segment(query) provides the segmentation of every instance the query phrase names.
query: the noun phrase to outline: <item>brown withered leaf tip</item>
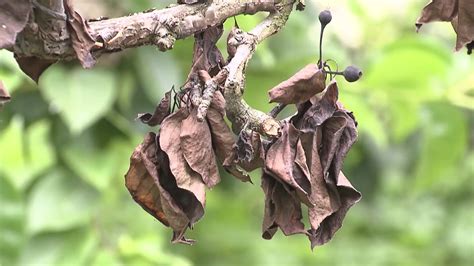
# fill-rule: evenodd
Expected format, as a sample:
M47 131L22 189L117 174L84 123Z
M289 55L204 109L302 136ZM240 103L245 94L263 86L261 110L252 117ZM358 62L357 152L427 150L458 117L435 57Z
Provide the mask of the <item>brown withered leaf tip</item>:
M93 67L96 62L90 50L95 46L95 41L92 37L89 32L87 23L78 12L75 11L72 5L72 0L65 0L64 3L65 10L67 17L67 25L71 39L73 48L81 64L85 68L89 68Z
M34 81L38 83L41 75L45 70L53 64L57 62L56 60L52 60L39 58L34 56L26 57L17 57L15 54L15 58L21 70Z
M28 0L2 0L0 3L0 49L3 49L11 47L15 44L16 37L18 33L22 31L26 24L31 10L31 2Z
M360 200L361 195L350 183L341 171L344 158L357 137L356 123L351 113L339 107L337 103L337 86L336 82L331 82L320 100L305 110L303 115L298 115L282 126L282 136L272 144L266 155L264 173L262 177L262 187L266 197L262 237L269 240L276 232L279 227L285 235L298 234L306 234L311 242L311 247L324 244L330 240L341 226L344 217L350 207ZM310 229L304 230L302 220L301 202L308 207Z
M450 21L457 35L456 46L455 48L458 52L462 47L466 46L469 54L471 53L474 45L474 1L470 0L433 0L424 7L421 14L416 23L417 31L420 29L423 24L435 21Z
M325 74L320 70L316 64L309 64L300 70L290 78L280 83L269 91L270 102L276 102L286 104L295 104L304 102L308 100L314 95L323 91L325 87Z
M137 119L146 124L150 126L155 126L161 124L164 119L170 114L171 109L171 92L173 91L169 90L171 91L166 92L164 97L156 107L153 114L149 113L142 113L138 115Z

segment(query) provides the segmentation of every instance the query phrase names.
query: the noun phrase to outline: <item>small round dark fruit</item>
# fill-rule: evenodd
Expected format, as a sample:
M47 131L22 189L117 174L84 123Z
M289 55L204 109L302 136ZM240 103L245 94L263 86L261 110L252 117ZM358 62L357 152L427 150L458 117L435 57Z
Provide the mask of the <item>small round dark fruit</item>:
M353 66L349 66L343 71L343 75L345 79L349 82L354 82L358 80L362 75L362 71L357 67Z
M321 12L320 12L319 16L319 20L322 25L325 26L331 22L332 18L331 12L329 10L325 10Z

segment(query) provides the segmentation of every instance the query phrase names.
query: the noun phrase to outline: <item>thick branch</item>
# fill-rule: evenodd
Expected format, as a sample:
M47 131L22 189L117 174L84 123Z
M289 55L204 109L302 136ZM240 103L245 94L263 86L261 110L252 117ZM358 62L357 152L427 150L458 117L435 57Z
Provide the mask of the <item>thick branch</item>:
M280 126L278 122L270 116L258 110L251 108L242 98L243 92L245 85L245 70L248 62L255 51L257 45L265 39L279 31L285 24L293 8L294 0L283 0L276 6L277 10L271 13L267 18L248 33L243 32L234 36L235 41L239 42L235 55L229 63L224 69L227 73L227 79L225 83L224 95L226 99L226 111L227 115L233 124L233 129L235 133L239 132L242 128L246 127L268 136L273 137L278 135Z
M162 50L171 49L176 39L183 39L207 28L223 23L227 18L241 14L252 14L262 11L272 12L282 0L240 0L236 1L222 0L215 0L210 3L191 5L176 5L172 7L159 10L153 10L124 17L94 21L89 22L91 36L98 42L102 43L102 47L93 52L98 56L103 53L115 52L128 48L146 45L156 45ZM14 52L19 56L34 56L46 59L71 59L76 57L69 38L64 21L63 25L58 26L54 31L65 33L59 36L48 36L55 38L56 46L46 48L43 44L44 35L51 35L52 31L41 31L35 30L35 23L30 23L29 27L34 30L26 30L18 36ZM42 13L38 8L34 13ZM49 1L37 1L41 3Z

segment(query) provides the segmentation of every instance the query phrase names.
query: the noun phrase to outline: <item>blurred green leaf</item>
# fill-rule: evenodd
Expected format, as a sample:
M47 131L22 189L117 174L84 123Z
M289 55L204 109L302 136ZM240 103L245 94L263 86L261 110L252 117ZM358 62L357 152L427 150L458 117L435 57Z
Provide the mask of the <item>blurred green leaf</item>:
M114 141L105 147L96 147L93 141L91 134L83 134L82 136L63 148L61 153L65 161L72 170L85 181L99 190L107 189L111 179L122 178L128 167L129 157L133 149L132 145L119 141Z
M386 146L388 140L387 131L384 127L382 122L382 118L378 110L366 100L364 96L352 93L348 91L342 91L341 94L341 100L344 104L345 108L352 111L358 123L358 127L361 132L373 138L378 145L382 146Z
M48 141L50 126L47 121L40 121L35 123L25 130L23 125L23 121L18 117L14 117L11 122L9 127L0 133L0 158L0 162L7 167L1 167L0 172L4 172L11 182L18 188L23 188L29 184L38 174L55 163L55 157L51 145Z
M114 75L111 71L101 69L85 70L78 67L71 70L67 71L60 67L53 66L44 73L40 82L41 90L44 97L55 107L70 129L73 133L78 134L91 125L104 115L111 108L116 96L116 87Z
M407 101L411 101L418 102L424 100L435 99L441 96L446 89L442 81L442 77L446 76L451 62L452 61L448 51L443 47L432 42L424 41L417 39L403 39L393 43L372 63L370 68L365 71L366 73L362 81L365 86L369 87L371 91L380 91L390 95L390 97L398 97Z
M36 265L40 266L47 265L66 265L70 266L77 265L89 265L87 263L98 244L98 240L91 230L84 228L64 232L56 233L50 233L37 235L31 238L22 252L22 253L19 265Z
M122 256L129 260L131 264L135 264L138 260L141 265L158 265L181 266L188 266L192 264L189 261L179 256L170 254L163 251L163 248L161 244L161 240L155 236L150 236L133 239L128 235L123 235L119 240L119 250ZM155 255L158 253L160 255Z
M153 47L143 47L136 50L137 55L135 63L137 73L141 83L144 88L147 95L152 103L157 104L163 96L165 92L169 90L174 86L178 89L184 81L184 77L172 53L164 53L159 51Z
M93 258L92 266L107 266L122 265L120 262L120 261L116 255L112 252L108 250L102 250L98 251L94 259Z
M9 92L11 93L17 89L21 84L23 80L23 75L20 70L12 53L6 50L0 50L0 81L2 81Z
M39 181L33 188L28 201L27 212L28 221L27 228L29 232L34 233L49 231L57 231L64 230L90 223L93 212L97 207L98 193L92 188L84 183L79 179L63 171L53 171Z
M421 144L421 152L416 170L417 185L421 187L426 185L430 186L445 179L449 179L453 182L457 182L455 176L458 168L462 165L461 161L468 145L468 131L465 118L462 112L457 108L444 102L439 102L431 104L424 110L422 127L423 137Z
M23 201L21 193L4 177L0 176L0 252L0 265L13 265L19 254L20 248L24 241L24 229L25 213Z

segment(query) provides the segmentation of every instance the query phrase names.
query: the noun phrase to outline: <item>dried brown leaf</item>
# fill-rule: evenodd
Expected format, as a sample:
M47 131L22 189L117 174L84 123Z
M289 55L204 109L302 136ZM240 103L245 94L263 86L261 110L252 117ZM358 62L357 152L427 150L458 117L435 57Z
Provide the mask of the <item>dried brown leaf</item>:
M284 183L295 189L296 193L303 203L309 206L313 205L309 198L311 191L311 186L308 177L308 167L306 164L306 159L301 146L297 147L299 134L298 130L291 123L285 123L282 128L282 132L281 137L276 140L267 151L265 162L265 171ZM297 158L297 150L299 150L299 159L295 159ZM296 160L298 160L303 167L299 166Z
M324 90L325 86L325 74L320 70L316 64L309 64L288 79L277 85L269 91L270 102L277 102L287 104L301 103L306 101L316 94Z
M12 47L15 43L16 37L18 33L22 31L26 24L28 20L31 9L31 2L28 0L2 0L0 3L0 49L4 49Z
M361 199L361 195L351 184L342 172L340 172L338 177L337 184L337 188L340 200L340 207L333 213L329 216L323 220L317 229L313 228L309 230L309 237L311 244L311 248L320 245L327 243L342 226L343 220L348 210L356 203Z
M166 92L164 97L156 107L153 114L149 113L143 113L138 115L137 119L138 119L142 122L150 126L155 126L159 124L170 114L171 98L171 89L170 91Z
M474 40L474 2L471 0L433 0L423 8L421 15L417 20L416 23L417 30L419 30L423 24L435 21L450 21L457 35L456 45L455 49L458 51L465 46L468 48L468 54L470 54Z
M285 185L279 182L270 175L266 173L263 173L262 178L262 188L265 194L265 209L262 227L262 237L265 239L271 239L279 227L285 235L300 234L306 234L303 223L301 221L302 217L301 206L299 201L296 196L294 191L290 192L292 190L284 187Z
M472 44L474 41L474 1L470 0L458 0L458 15L453 19L452 24L454 28L457 35L456 46L455 48L457 52L465 46L468 48L469 55L472 49L473 49Z
M197 116L197 110L194 108L187 118L182 121L180 136L180 142L183 155L189 165L194 171L200 175L207 187L211 188L220 182L220 178L212 145L211 133L208 124L204 122L199 122Z
M68 18L67 23L69 34L70 34L73 48L81 64L85 68L89 68L93 67L96 62L91 52L92 49L95 45L95 41L92 37L89 32L89 27L87 23L78 12L75 11L72 5L72 0L64 0L64 6L67 17Z
M226 63L221 53L217 47L216 44L223 32L223 25L217 25L217 26L208 28L202 32L195 34L195 40L192 67L188 79L189 81L192 75L197 75L198 71L203 70L209 73L210 76L215 76L223 66Z
M184 189L192 193L192 195L189 199L193 208L191 208L187 214L190 220L191 226L204 215L205 195L205 185L199 174L194 171L187 163L181 147L181 140L180 138L182 121L187 118L189 114L185 108L181 108L176 112L169 116L162 122L160 136L159 138L160 148L165 152L169 159L169 164L170 170L176 180L176 183L179 188Z
M217 91L214 96L206 117L211 131L212 143L217 159L223 166L225 170L237 178L244 182L250 182L250 175L239 169L237 165L233 163L233 147L235 143L235 136L227 125L224 120L225 110L225 100L220 91Z
M143 142L135 149L130 159L130 167L125 177L125 183L127 188L135 201L145 210L161 222L166 226L170 226L176 232L184 233L189 224L189 219L184 212L182 203L176 183L173 184L174 177L164 169L168 168L165 161L160 161L157 155L156 135L153 133L148 133L145 137Z
M337 109L338 89L336 81L332 81L327 87L322 98L307 109L302 117L299 127L303 131L310 129L313 129L320 125L326 120L333 115L333 114Z
M33 80L34 80L37 84L41 75L48 67L57 62L57 60L52 60L39 58L34 56L28 57L18 57L14 56L21 70Z

